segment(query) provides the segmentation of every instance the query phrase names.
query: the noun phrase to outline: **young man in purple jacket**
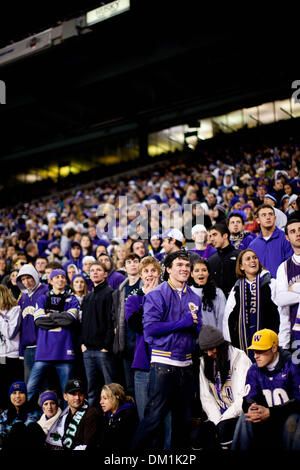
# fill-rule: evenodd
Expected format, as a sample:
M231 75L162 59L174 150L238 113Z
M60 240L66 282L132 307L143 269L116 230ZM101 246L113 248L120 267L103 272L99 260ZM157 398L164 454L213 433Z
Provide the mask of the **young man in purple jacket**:
M168 281L163 282L146 295L143 305L144 313L143 317L144 337L151 350L151 356L150 387L148 400L143 417L132 442L132 450L138 452L150 449L159 429L170 409L172 414L172 436L171 449L181 449L189 447L189 439L191 419L191 407L194 391L194 385L192 365L192 354L202 323L200 297L192 291L186 283L190 274L190 260L188 254L182 250L168 254L164 262Z

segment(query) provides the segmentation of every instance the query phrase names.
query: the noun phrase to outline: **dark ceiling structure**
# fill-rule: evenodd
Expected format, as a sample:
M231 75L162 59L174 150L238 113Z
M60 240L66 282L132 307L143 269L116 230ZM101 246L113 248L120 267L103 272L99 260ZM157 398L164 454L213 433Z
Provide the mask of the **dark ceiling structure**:
M243 21L223 21L222 14L203 13L198 2L152 1L131 0L131 10L91 27L91 32L68 39L61 44L21 60L0 67L0 79L6 83L6 105L0 105L1 141L0 162L8 172L26 168L28 164L40 164L51 157L62 158L65 149L78 149L92 142L135 135L142 137L149 132L246 107L278 99L284 99L292 95L291 84L296 78L296 29L281 25L279 34L270 34L270 29L262 22L258 24L253 23L251 31L246 30ZM74 17L98 6L102 3L85 1L68 8L62 3L56 8L52 2L44 2L38 7L23 6L18 12L18 21L9 20L14 9L1 17L1 47L55 25L59 21Z

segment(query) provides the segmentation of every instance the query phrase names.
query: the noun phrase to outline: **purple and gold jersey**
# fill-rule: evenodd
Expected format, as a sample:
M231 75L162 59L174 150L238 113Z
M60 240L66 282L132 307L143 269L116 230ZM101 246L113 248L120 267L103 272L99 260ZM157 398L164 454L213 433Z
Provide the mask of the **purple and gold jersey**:
M209 382L209 386L214 397L219 407L221 414L222 414L231 406L234 401L231 383L231 377L230 373L222 387L221 383L220 372L218 372L215 383Z
M46 329L39 327L38 331L37 346L35 360L38 361L66 361L75 359L75 355L73 345L73 334L71 328L65 328L61 326L58 326L50 329ZM73 295L61 296L63 295L56 295L51 291L48 296L43 296L38 299L37 304L37 308L34 315L35 320L46 318L52 314L49 312L65 312L70 315L76 320L78 320L79 304L77 298Z
M32 346L36 345L38 331L38 327L34 324L34 313L36 309L36 303L38 298L46 294L49 290L48 285L44 284L39 284L38 288L30 295L24 293L19 299L18 302L21 308L22 319L21 324L20 334L19 353L20 357L24 357L24 351L27 346Z
M279 363L273 371L269 371L265 368L259 368L256 363L251 366L247 373L245 390L244 401L250 400L257 401L258 404L262 404L260 398L262 394L269 408L277 405L281 405L292 399L297 399L300 403L300 365L295 363L296 362L292 356L288 357L286 361L281 352Z

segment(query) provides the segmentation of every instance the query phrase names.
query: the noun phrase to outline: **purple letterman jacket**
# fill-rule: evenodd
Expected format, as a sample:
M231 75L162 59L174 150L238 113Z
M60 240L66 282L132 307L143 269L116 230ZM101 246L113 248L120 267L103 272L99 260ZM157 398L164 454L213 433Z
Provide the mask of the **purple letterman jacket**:
M143 306L144 310L144 315L143 320L145 341L150 345L152 356L167 358L180 361L185 361L192 358L192 353L195 347L195 342L202 325L201 302L201 298L191 290L189 286L185 285L182 291L181 297L169 281L165 281L158 286L146 295ZM191 311L196 311L198 318L198 325L194 324L192 321Z

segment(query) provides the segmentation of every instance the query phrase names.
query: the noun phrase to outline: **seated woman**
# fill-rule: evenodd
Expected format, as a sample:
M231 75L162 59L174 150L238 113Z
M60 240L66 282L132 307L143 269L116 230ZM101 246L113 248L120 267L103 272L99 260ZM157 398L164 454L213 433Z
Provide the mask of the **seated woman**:
M263 267L254 251L250 249L245 249L239 253L236 263L236 274L238 279L231 291L226 304L224 315L223 331L225 339L231 342L233 346L246 351L253 363L254 359L253 351L247 349L251 344L252 339L254 332L264 328L271 329L277 333L279 332L279 327L283 327L284 317L280 315L281 309L274 303L276 283L275 279L271 277L270 273Z
M126 395L123 387L120 384L114 383L103 386L101 393L100 404L104 414L104 423L100 445L101 451L108 452L125 452L129 450L131 441L137 428L139 421L137 411L132 397Z
M211 449L230 448L232 441L236 424L239 417L242 413L242 407L246 375L249 368L252 364L251 361L244 352L230 345L224 338L220 330L211 325L203 325L199 335L199 346L203 354L200 360L200 371L199 375L200 387L200 398L203 410L206 415L204 420L192 431L191 438L191 444L194 449Z
M47 391L42 392L39 398L39 404L43 410L43 414L37 423L39 424L46 435L47 435L51 427L55 422L58 418L62 412L61 408L59 407L59 403L57 395L54 391L47 390Z
M27 390L25 382L21 381L12 383L9 390L10 403L7 409L2 412L0 416L0 445L1 449L36 448L43 448L44 444L45 436L37 422L40 417L41 413L37 406L27 401Z

